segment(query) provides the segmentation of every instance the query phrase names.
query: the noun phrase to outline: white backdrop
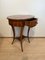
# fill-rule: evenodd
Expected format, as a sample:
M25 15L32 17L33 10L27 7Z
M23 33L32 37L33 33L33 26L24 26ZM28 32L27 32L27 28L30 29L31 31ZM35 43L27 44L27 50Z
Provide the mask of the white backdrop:
M45 2L44 4L45 0L0 0L0 37L12 37L13 36L11 26L9 26L7 18L7 16L12 15L23 14L23 15L25 14L28 15L26 14L33 15L38 18L38 25L36 27L32 28L31 29L29 35L29 36L34 37L45 37ZM27 33L26 33L28 29L28 27L26 25L24 29L23 35L27 35ZM18 28L16 28L16 36L19 36L20 29Z

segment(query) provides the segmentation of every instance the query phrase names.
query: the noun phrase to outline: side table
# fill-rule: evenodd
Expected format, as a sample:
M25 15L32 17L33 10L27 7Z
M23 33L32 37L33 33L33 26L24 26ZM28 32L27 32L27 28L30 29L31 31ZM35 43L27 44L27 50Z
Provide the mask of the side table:
M8 16L7 18L9 22L9 25L11 25L13 32L13 38L12 45L14 43L15 35L15 31L14 27L16 26L17 27L21 27L20 37L21 47L22 53L23 51L22 41L23 35L22 37L23 29L25 25L29 27L28 30L27 37L28 35L28 42L30 42L29 37L29 32L30 28L31 28L37 25L37 18L33 17L35 16L29 15L11 15L13 16Z

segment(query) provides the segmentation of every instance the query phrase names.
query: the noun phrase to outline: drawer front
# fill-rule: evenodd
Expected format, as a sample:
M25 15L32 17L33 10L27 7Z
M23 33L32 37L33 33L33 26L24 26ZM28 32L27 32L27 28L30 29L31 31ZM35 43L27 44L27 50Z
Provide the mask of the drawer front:
M37 20L33 20L31 21L27 21L26 20L25 25L32 27L36 26L37 24Z
M13 21L9 20L9 24L13 26L19 26L20 27L25 25L25 23L21 21Z

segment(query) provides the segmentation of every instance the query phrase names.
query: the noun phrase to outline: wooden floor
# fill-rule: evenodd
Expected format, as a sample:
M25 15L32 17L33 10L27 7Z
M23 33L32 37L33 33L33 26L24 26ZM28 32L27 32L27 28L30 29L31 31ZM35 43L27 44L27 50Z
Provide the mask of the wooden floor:
M45 38L30 38L30 42L31 41L29 44L27 38L23 40L23 47L24 51L22 53L21 51L20 42L17 40L16 39L13 45L11 44L12 40L12 38L0 38L0 60L45 60Z

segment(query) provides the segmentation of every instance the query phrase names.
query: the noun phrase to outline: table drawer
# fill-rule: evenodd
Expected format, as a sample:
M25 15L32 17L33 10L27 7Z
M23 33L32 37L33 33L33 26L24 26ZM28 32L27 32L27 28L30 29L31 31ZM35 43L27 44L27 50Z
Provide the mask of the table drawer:
M26 21L25 24L27 26L33 27L37 25L37 20L33 20L31 21Z
M25 25L25 23L21 21L15 21L9 20L9 24L13 26L19 26L20 27Z

